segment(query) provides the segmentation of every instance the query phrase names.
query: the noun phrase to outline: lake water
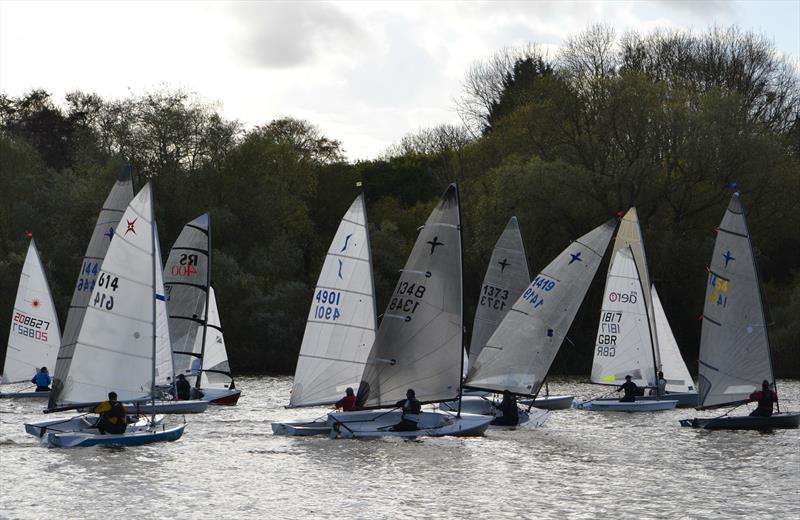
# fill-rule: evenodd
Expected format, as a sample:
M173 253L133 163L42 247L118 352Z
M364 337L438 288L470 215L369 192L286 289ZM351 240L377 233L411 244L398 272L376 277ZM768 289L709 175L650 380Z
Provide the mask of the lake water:
M262 377L237 380L244 393L237 407L211 407L206 414L186 416L188 426L181 441L129 448L46 449L23 431L22 422L41 418L41 403L0 399L0 518L367 518L800 518L800 430L779 430L772 433L699 431L678 426L679 418L716 415L691 409L639 414L608 413L568 410L552 412L545 426L536 430L490 431L482 438L331 440L326 437L298 438L272 436L270 421L324 415L325 409L285 410L291 378ZM552 394L572 393L581 398L596 397L607 390L568 378L551 382ZM778 381L782 407L800 411L800 381Z

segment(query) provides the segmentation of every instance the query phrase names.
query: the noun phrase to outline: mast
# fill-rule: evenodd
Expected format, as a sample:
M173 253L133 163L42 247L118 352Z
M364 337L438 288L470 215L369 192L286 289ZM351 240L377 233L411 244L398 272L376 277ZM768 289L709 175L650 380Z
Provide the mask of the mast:
M156 384L156 356L157 330L157 300L159 295L157 294L156 269L161 269L161 267L156 265L157 230L156 226L154 210L154 203L152 185L150 185L150 200L151 236L151 249L152 285L153 296L152 299L152 347L151 370L151 393L152 413L152 422L155 426L155 406Z
M369 253L369 261L370 281L373 298L372 297L373 309L373 321L375 330L377 330L377 304L376 299L374 296L376 293L375 289L374 272L372 261L370 237L368 226L368 222L364 190L362 188L360 196L364 210L364 222L367 250ZM362 187L362 182L357 182L356 187Z
M203 326L201 346L200 357L201 364L196 379L195 388L200 389L201 379L204 367L204 362L205 346L207 331L210 300L211 274L211 226L210 215L207 214L208 225L207 230L207 275L205 291L206 297L203 321Z
M465 348L464 339L463 308L464 308L463 291L463 224L461 212L459 188L457 182L454 183L456 191L456 199L458 211L458 224L459 240L460 262L460 276L461 280L460 289L460 331L461 337L460 362L459 367L462 373L459 380L457 417L461 417L461 412L463 396L464 380L463 372Z

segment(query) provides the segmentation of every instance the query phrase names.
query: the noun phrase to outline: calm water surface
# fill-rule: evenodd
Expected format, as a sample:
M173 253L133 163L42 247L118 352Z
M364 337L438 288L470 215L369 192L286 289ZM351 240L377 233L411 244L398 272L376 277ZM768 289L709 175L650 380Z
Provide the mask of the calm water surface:
M569 410L553 412L543 429L491 432L480 438L446 438L409 441L390 439L364 441L271 436L270 421L324 415L325 409L284 410L291 385L290 377L242 378L243 395L237 407L212 407L206 414L186 416L188 426L181 441L129 448L46 449L23 431L22 422L41 418L41 403L0 400L0 517L9 518L277 518L800 518L800 429L767 434L754 432L704 432L680 427L677 419L714 414L686 410L641 414L605 413ZM551 383L551 393L572 393L581 398L598 397L605 389L569 378ZM800 411L800 380L778 382L783 407Z

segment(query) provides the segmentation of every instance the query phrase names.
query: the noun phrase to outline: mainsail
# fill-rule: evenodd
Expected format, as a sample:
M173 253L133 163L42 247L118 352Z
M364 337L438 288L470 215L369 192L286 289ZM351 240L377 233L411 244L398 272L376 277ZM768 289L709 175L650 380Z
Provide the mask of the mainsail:
M694 392L694 384L687 367L682 357L677 343L670 327L654 285L652 285L652 293L653 305L663 373L667 383L666 388L667 392Z
M209 289L209 306L207 316L205 339L205 347L203 351L203 359L200 388L208 388L229 389L233 380L227 355L215 293L212 285Z
M175 374L196 375L195 386L200 386L200 372L196 369L203 364L204 330L207 317L206 311L210 278L209 245L209 215L205 213L185 225L170 251L164 270L164 279L169 301L169 325Z
M46 366L51 371L54 367L61 339L57 315L45 274L34 240L31 239L20 277L10 328L4 367L0 380L2 384L29 381L41 367Z
M699 384L700 408L710 408L746 402L750 393L760 388L763 380L774 383L768 336L765 322L759 281L749 233L738 193L734 193L719 227L708 275L701 336L699 367Z
M418 400L425 402L450 400L459 397L463 354L462 323L462 256L459 199L457 185L451 184L421 230L392 295L368 358L357 399L360 405L368 407L391 406L405 397L407 388L414 389Z
M507 389L516 394L529 395L537 394L582 302L611 239L615 226L615 220L610 220L573 242L540 273L516 301L511 310L488 341L474 365L474 371L464 386L500 392Z
M376 319L373 274L363 193L357 197L344 216L329 248L313 295L299 356L289 406L309 406L333 403L340 399L347 387L357 388L364 369L364 364L375 339Z
M129 204L115 232L115 237L108 249L99 272L73 351L72 360L56 405L97 402L105 400L108 392L115 391L121 401L141 400L151 396L157 379L156 354L159 349L159 342L168 335L166 320L158 320L158 304L165 301L164 290L159 277L160 266L151 188L148 183Z
M126 167L120 174L103 205L84 256L76 287L73 294L64 328L54 374L52 389L50 396L49 407L54 407L70 369L75 345L92 292L95 287L100 267L122 216L133 196L133 186L130 167Z
M510 310L512 305L530 283L530 278L524 246L516 217L512 216L494 248L481 288L474 320L469 353L473 360L477 360L486 343Z
M637 385L655 387L660 364L656 329L653 311L649 277L636 209L632 207L622 219L612 251L612 257L607 277L594 353L591 381L598 384L621 385L629 374Z

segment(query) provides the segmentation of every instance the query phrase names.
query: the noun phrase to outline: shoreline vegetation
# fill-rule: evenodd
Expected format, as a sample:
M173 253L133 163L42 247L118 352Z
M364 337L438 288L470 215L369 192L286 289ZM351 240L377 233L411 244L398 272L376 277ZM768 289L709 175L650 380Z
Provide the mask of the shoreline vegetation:
M438 125L407 135L375 160L349 162L336 138L322 135L312 122L286 117L249 129L222 117L220 107L185 91L165 89L118 100L87 92L72 92L58 105L46 90L34 89L16 98L0 92L0 318L10 316L30 231L36 239L63 325L81 259L103 201L123 165L132 164L137 189L150 179L155 187L161 250L168 251L184 224L207 210L213 219L214 279L232 370L240 374L292 374L295 366L315 282L328 245L345 210L362 188L365 194L374 260L378 313L382 313L421 224L448 183L458 180L463 202L465 317L467 346L478 292L492 248L511 214L518 217L533 274L541 270L568 242L634 204L640 214L649 268L684 358L695 374L708 261L712 253L716 226L733 190L741 192L757 257L777 377L797 377L800 371L800 93L797 68L782 58L767 38L733 28L713 28L701 34L664 31L619 34L599 24L571 37L557 55L549 56L535 46L502 50L468 69L456 107L465 125ZM553 367L553 374L588 374L605 276L597 275ZM4 321L0 335L7 339L9 321Z

